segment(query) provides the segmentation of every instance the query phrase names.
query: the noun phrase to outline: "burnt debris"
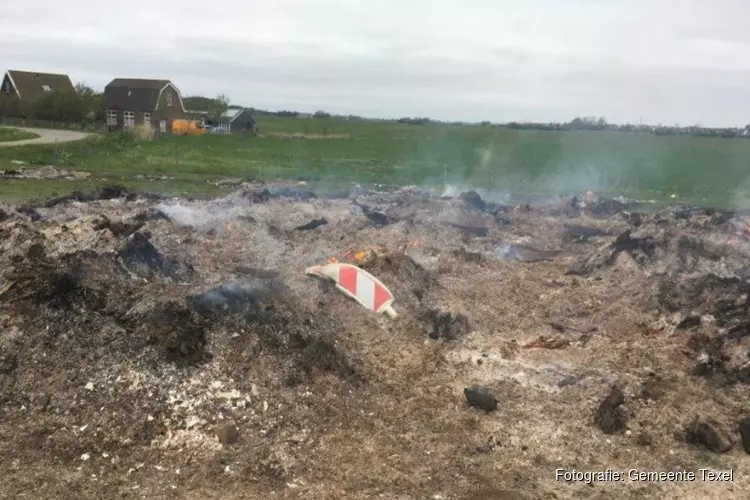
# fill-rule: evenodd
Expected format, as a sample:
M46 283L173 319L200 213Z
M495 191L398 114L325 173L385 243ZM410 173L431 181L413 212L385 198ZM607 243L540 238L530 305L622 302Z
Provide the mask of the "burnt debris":
M378 211L373 210L372 208L367 205L361 204L355 198L352 202L362 210L363 214L374 226L378 228L382 228L386 226L391 222L389 218L385 213Z
M126 188L116 185L105 186L96 191L86 193L79 191L75 191L70 194L49 199L40 205L44 208L52 208L60 204L71 201L82 202L89 202L103 200L109 200L123 198L128 201L132 201L136 199L137 195L128 191Z
M23 205L16 208L16 212L23 215L27 216L32 222L37 222L43 219L42 215L34 208L28 205Z
M272 199L285 198L297 201L307 201L319 198L314 192L308 189L304 189L285 186L286 187L275 187L267 187L261 190L252 191L247 194L247 198L250 203L265 203Z
M596 216L603 217L611 216L631 209L632 205L627 204L617 200L613 199L602 198L594 201L587 202L585 206L586 211Z
M267 189L271 197L280 198L287 198L299 201L307 201L319 198L313 190L291 187L271 187Z
M683 235L677 240L677 256L681 263L684 267L692 269L696 267L702 258L712 261L718 261L727 254L722 248L700 239Z
M325 218L314 219L307 223L293 228L298 231L303 231L312 230L322 226L328 224L328 222Z
M184 305L174 301L170 301L159 305L145 315L134 319L130 323L136 325L134 329L146 337L146 345L154 346L166 361L179 365L190 366L200 364L209 360L213 357L207 349L208 338L207 333L207 326L198 321L189 309Z
M13 373L18 367L18 359L16 354L8 354L6 355L0 354L0 375L9 375Z
M601 401L594 415L594 422L601 431L606 434L614 434L624 430L630 417L629 412L625 404L625 399L624 395L619 387L613 386L610 390L609 394Z
M149 240L150 235L143 232L136 232L129 237L123 246L117 253L118 260L127 272L143 278L149 279L159 276L175 279L187 279L195 273L192 265L164 257L153 245Z
M390 220L387 215L383 214L384 213L371 211L364 213L365 217L372 222L374 226L378 228L382 228L390 224Z
M495 411L498 407L498 402L494 395L485 387L475 387L464 388L464 394L469 406L489 412Z
M627 230L619 235L612 245L613 254L621 252L627 252L637 261L641 261L649 259L653 256L656 246L653 238L649 236L639 237L633 237L631 231Z
M504 243L493 250L492 255L497 258L501 258L514 261L523 262L536 262L552 260L561 253L557 251L539 249L528 246L511 243Z
M150 208L142 212L140 212L133 217L133 220L137 222L145 222L156 221L160 220L168 222L172 222L171 218L162 211L154 208Z
M240 265L234 268L235 274L250 276L255 278L268 280L276 278L280 275L279 271L273 270L269 270L255 267L245 266Z
M744 336L743 332L750 328L750 304L747 299L750 294L750 283L739 278L733 277L721 277L714 274L702 275L682 278L676 277L662 281L659 291L658 300L662 307L671 312L685 311L691 316L702 314L711 314L719 326L727 329L727 337L732 338L740 338Z
M489 228L482 226L472 226L454 223L448 223L448 225L457 229L461 231L465 236L482 237L489 237Z
M679 416L680 409L699 405L705 416L724 416L719 420L680 421L678 437L700 445L692 453L731 451L732 440L750 452L750 421L741 409L750 379L750 303L747 214L722 219L716 211L655 209L646 213L623 212L606 220L593 220L584 205L575 219L557 196L551 201L558 209L505 210L499 228L496 208L474 192L446 202L409 193L358 192L364 218L348 199L311 202L308 195L267 189L258 193L267 206L249 206L246 191L221 200L219 214L198 201L196 225L176 224L141 197L137 203L71 203L51 209L29 207L45 217L35 225L8 207L9 220L0 221L0 394L8 429L26 429L9 435L7 449L50 457L62 449L61 460L78 463L83 453L120 452L107 436L131 438L132 464L144 461L149 442L170 438L164 426L212 428L221 443L247 448L243 435L265 429L275 437L266 444L295 443L301 430L337 429L341 419L349 419L353 431L396 400L415 418L402 431L411 432L424 422L438 422L427 434L444 436L446 446L473 440L471 426L504 410L498 399L523 399L531 410L559 411L568 431L588 424L596 434L630 432L615 440L640 457L672 447L673 421L648 418L655 412ZM326 262L355 260L394 291L399 320L344 307L314 292L315 282L303 275L304 267ZM302 213L328 217L336 226L303 233L287 231L310 216L280 231L270 227ZM628 389L605 386L586 414L565 407L566 396L587 399L586 390L612 380L630 380ZM599 274L582 278L562 277L566 260L582 254ZM440 216L471 226L489 226L488 237L467 242ZM101 432L60 433L49 427L51 415L65 428L101 427ZM523 398L526 384L559 393L552 398ZM467 381L457 396L445 391L459 373ZM552 259L557 262L526 265L496 261L500 258L526 262ZM530 456L544 454L544 444L528 443ZM462 405L463 422L444 403ZM240 421L238 415L254 412L265 417ZM595 444L595 453L607 448L604 437ZM216 229L213 242L203 238L209 228ZM308 201L275 200L283 194ZM485 388L477 381L495 377Z
M127 237L139 230L145 225L145 221L124 222L120 221L112 221L105 216L102 216L99 222L92 226L94 230L99 231L107 229L114 235L118 237Z
M732 449L733 445L731 438L721 427L717 422L697 417L685 428L685 440L689 443L702 446L714 453L724 453L728 452Z
M242 278L223 284L205 292L187 297L187 302L191 309L202 315L231 314L242 314L249 317L262 317L272 306L273 299L281 294L280 283L275 282L273 278L266 279L248 276L243 276Z
M436 340L439 339L454 340L470 332L470 328L468 320L464 315L432 309L424 313L423 317L428 323L430 327L429 337Z
M598 269L610 266L615 262L620 254L624 253L631 257L633 261L642 266L653 262L658 248L666 245L649 235L634 237L631 230L626 230L618 235L614 242L604 247L597 249L594 253L583 256L573 263L568 274L581 275L589 274Z
M746 418L741 421L739 426L739 430L743 447L746 453L750 454L750 418Z
M687 330L695 328L700 326L702 322L701 317L697 315L688 315L677 324L676 327L679 330Z
M476 191L469 191L461 194L459 197L465 204L469 208L482 212L487 211L488 207L487 203L486 203Z
M580 225L566 225L564 235L564 239L571 241L583 242L593 238L597 238L611 234L607 231L596 227Z

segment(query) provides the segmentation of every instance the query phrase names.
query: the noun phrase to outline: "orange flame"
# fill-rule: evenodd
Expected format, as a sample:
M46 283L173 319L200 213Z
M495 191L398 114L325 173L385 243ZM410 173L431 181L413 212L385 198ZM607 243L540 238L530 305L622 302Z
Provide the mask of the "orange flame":
M354 259L358 261L362 261L365 260L368 254L368 251L359 251L354 254Z
M339 260L335 257L330 257L325 261L329 264L334 264L339 262Z
M358 263L362 263L367 261L376 256L377 252L371 248L366 248L359 251L351 250L347 251L344 256L346 260L353 261Z

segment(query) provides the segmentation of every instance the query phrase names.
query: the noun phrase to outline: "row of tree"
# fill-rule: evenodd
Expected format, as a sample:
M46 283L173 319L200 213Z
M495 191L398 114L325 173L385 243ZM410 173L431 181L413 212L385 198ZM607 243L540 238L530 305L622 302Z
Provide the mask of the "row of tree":
M553 122L547 123L530 122L526 123L510 122L506 126L513 129L526 130L569 131L583 130L592 131L605 131L649 134L666 136L681 135L704 137L739 138L750 138L750 125L743 128L722 128L702 127L698 125L680 127L679 126L616 124L608 123L604 117L578 117L566 123L557 123Z
M336 115L320 109L312 114L291 110L285 110L273 111L262 109L252 108L248 108L253 116L275 117L298 118L311 118L320 119L333 118L349 120L363 120L364 118L358 115Z
M104 122L106 113L106 105L103 94L79 82L75 87L75 91L54 90L29 103L20 100L15 96L0 94L0 116L9 117L21 117L29 119L74 123L91 122Z
M28 119L72 123L103 123L106 119L106 103L104 94L82 83L77 83L73 91L55 89L30 102L25 102L12 95L0 94L0 117L24 118ZM188 110L204 111L208 113L209 119L214 120L223 115L230 107L228 98L222 94L214 98L209 98L198 96L184 98L183 102Z
M217 121L231 108L237 106L231 106L227 97L223 94L219 94L216 98L210 98L202 96L191 96L182 98L186 110L191 111L199 111L207 113L207 121L210 123Z

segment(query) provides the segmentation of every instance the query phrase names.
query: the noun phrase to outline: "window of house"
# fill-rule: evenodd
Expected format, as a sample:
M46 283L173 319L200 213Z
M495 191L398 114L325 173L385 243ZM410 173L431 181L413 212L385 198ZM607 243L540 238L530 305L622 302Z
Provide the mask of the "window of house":
M143 116L143 120L144 124L150 124L151 120L151 114L149 113L145 113L144 111Z
M115 110L111 110L111 109L106 112L107 125L112 126L116 126L117 124L117 111Z
M134 127L135 125L135 113L132 111L125 111L123 114L124 128L129 129Z
M172 93L171 92L166 94L166 103L168 107L172 107L173 105Z
M42 89L46 92L50 92L51 90L50 86L46 85L42 85Z

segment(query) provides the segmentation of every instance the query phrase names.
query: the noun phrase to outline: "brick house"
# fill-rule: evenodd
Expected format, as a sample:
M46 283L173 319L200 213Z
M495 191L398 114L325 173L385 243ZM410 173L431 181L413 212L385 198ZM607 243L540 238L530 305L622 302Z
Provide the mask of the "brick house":
M168 80L116 78L106 86L104 92L107 109L107 125L111 131L129 129L145 123L158 127L160 133L171 133L173 120L184 118L186 114L180 91L175 85Z

